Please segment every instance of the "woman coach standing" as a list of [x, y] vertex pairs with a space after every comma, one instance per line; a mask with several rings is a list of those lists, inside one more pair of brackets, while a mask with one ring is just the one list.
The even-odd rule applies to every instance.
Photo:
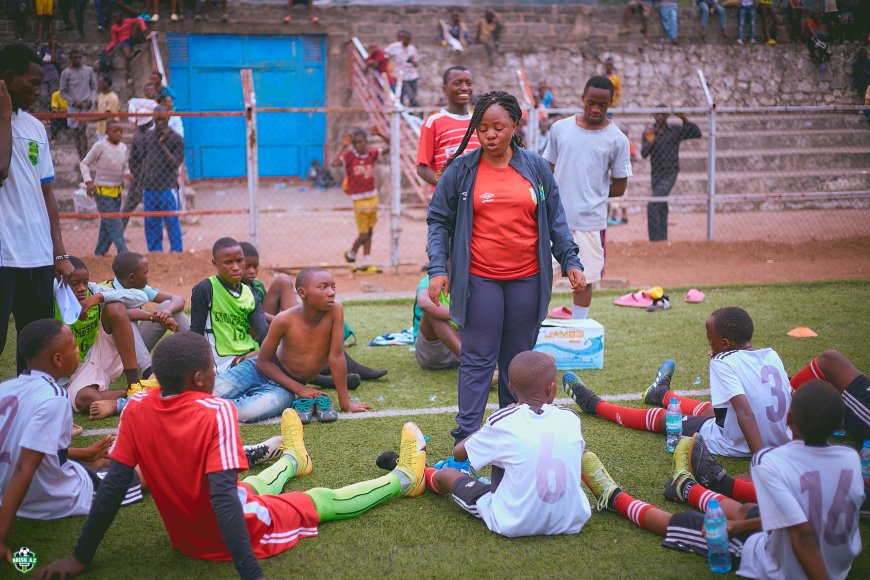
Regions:
[[[539, 326], [548, 309], [552, 283], [551, 251], [569, 279], [573, 292], [581, 292], [586, 285], [576, 246], [568, 229], [557, 186], [546, 161], [526, 149], [518, 128], [522, 112], [516, 98], [500, 90], [482, 95], [475, 106], [470, 125], [457, 151], [448, 161], [439, 180], [427, 214], [430, 298], [438, 304], [442, 290], [452, 294], [450, 316], [460, 327], [461, 349], [458, 386], [458, 426], [451, 432], [458, 443], [480, 427], [495, 366], [499, 367], [499, 406], [503, 407], [517, 401], [509, 389], [508, 365], [515, 355], [534, 347]], [[460, 158], [475, 130], [482, 147]]]

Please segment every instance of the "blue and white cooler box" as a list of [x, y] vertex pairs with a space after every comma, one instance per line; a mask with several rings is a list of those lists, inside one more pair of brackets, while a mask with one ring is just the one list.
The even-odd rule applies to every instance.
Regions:
[[542, 323], [534, 350], [552, 355], [556, 361], [556, 365], [558, 370], [591, 369], [602, 369], [604, 360], [604, 326], [593, 319], [569, 320], [547, 318]]

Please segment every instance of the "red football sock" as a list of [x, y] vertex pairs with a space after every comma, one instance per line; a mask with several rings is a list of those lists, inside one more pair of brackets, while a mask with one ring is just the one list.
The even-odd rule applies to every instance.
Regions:
[[734, 479], [734, 484], [731, 496], [733, 499], [742, 503], [757, 503], [757, 498], [754, 484], [740, 479]]
[[672, 391], [668, 391], [663, 398], [663, 407], [667, 407], [671, 398], [677, 398], [679, 402], [682, 415], [693, 416], [701, 415], [711, 404], [710, 402], [704, 402], [678, 395]]
[[688, 491], [688, 496], [685, 500], [691, 505], [702, 511], [706, 511], [708, 502], [712, 499], [722, 500], [725, 496], [719, 494], [706, 488], [697, 482], [691, 485]]
[[665, 408], [642, 409], [619, 406], [604, 401], [600, 401], [596, 409], [596, 414], [604, 418], [626, 427], [638, 430], [657, 432], [663, 432]]
[[644, 517], [647, 511], [655, 506], [635, 499], [625, 492], [620, 492], [615, 499], [614, 506], [615, 511], [622, 515], [642, 528], [644, 527]]
[[438, 472], [438, 470], [432, 467], [425, 467], [424, 470], [424, 480], [426, 488], [433, 492], [437, 494], [443, 494], [438, 488], [435, 484], [434, 480], [435, 476]]
[[790, 379], [791, 389], [796, 390], [807, 381], [817, 379], [826, 380], [825, 376], [822, 372], [817, 361], [817, 358], [813, 358], [809, 364]]

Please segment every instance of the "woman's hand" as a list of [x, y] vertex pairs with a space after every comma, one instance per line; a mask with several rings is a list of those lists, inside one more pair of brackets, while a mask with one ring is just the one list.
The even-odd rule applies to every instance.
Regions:
[[[582, 292], [586, 289], [587, 285], [585, 276], [581, 270], [575, 268], [567, 270], [567, 276], [571, 285], [572, 293], [578, 293]], [[431, 285], [430, 290], [431, 292]]]
[[[449, 293], [448, 288], [449, 284], [448, 277], [444, 275], [438, 275], [430, 278], [430, 284], [428, 289], [428, 293], [430, 298], [434, 304], [439, 305], [440, 303], [440, 297], [442, 290], [445, 294]], [[584, 280], [584, 286], [585, 284], [585, 278]]]

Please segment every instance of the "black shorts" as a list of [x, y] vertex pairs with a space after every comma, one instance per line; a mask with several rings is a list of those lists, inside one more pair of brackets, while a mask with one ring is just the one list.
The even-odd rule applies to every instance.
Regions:
[[703, 424], [708, 421], [715, 420], [715, 417], [711, 416], [683, 416], [682, 432], [683, 436], [689, 437], [699, 432]]
[[491, 486], [483, 483], [469, 476], [462, 476], [455, 481], [453, 485], [452, 497], [457, 504], [463, 509], [476, 517], [481, 518], [476, 505], [479, 499], [486, 494], [491, 493]]
[[844, 422], [844, 429], [852, 436], [862, 440], [870, 439], [870, 379], [864, 375], [859, 375], [847, 388], [843, 393], [843, 401], [846, 407]]
[[[134, 470], [133, 478], [121, 505], [124, 506], [139, 502], [143, 500], [143, 492], [141, 482], [138, 475]], [[106, 477], [108, 471], [106, 468], [95, 470], [85, 467], [85, 468], [93, 483], [95, 497], [102, 480]]]
[[[706, 538], [702, 533], [704, 521], [704, 514], [697, 511], [685, 511], [673, 515], [667, 527], [665, 537], [662, 543], [663, 547], [696, 554], [707, 558], [707, 547]], [[744, 541], [751, 535], [756, 532], [739, 534], [729, 539], [729, 551], [735, 558], [741, 558]], [[759, 508], [755, 506], [747, 512], [746, 519], [759, 517]]]

